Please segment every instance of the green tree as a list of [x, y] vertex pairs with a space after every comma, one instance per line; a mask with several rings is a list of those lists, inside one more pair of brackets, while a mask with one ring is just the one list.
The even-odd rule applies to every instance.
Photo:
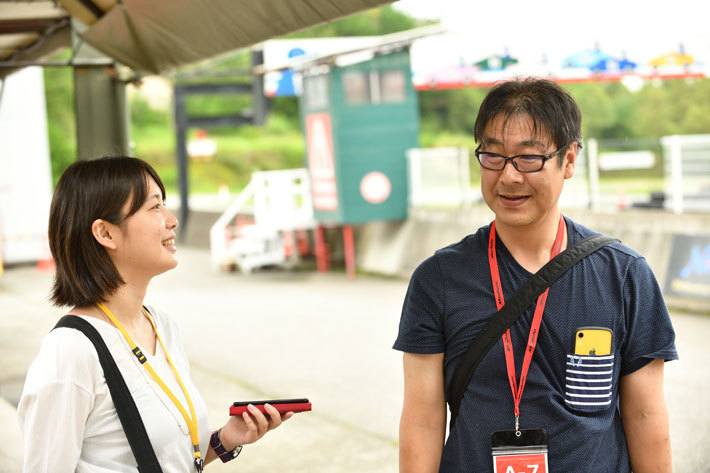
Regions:
[[356, 14], [334, 21], [303, 30], [285, 37], [290, 38], [308, 38], [331, 37], [358, 36], [383, 35], [405, 30], [433, 23], [433, 21], [414, 18], [388, 5]]
[[691, 134], [710, 133], [710, 116], [708, 112], [710, 108], [710, 79], [690, 79], [686, 80], [652, 81], [644, 86], [635, 99], [636, 112], [638, 117], [637, 128], [639, 135], [657, 137], [673, 134]]
[[582, 135], [586, 138], [610, 138], [608, 131], [611, 122], [613, 124], [613, 108], [612, 101], [602, 84], [598, 83], [588, 83], [584, 84], [573, 84], [565, 85], [565, 87], [576, 100], [582, 114]]
[[[76, 128], [74, 107], [73, 76], [71, 68], [44, 68], [44, 76], [49, 142], [53, 183], [55, 184], [65, 169], [76, 160]], [[70, 56], [69, 52], [65, 52], [52, 59], [56, 60], [68, 60]]]
[[130, 109], [131, 123], [133, 128], [156, 127], [168, 126], [170, 123], [168, 114], [165, 111], [153, 109], [146, 100], [139, 96], [134, 96], [130, 102]]
[[635, 101], [638, 117], [638, 121], [636, 126], [637, 132], [640, 136], [657, 137], [674, 133], [673, 114], [672, 109], [673, 107], [667, 90], [662, 83], [647, 84], [638, 93]]
[[[620, 83], [591, 82], [563, 85], [579, 103], [582, 114], [582, 130], [584, 138], [613, 139], [644, 138], [659, 138], [664, 135], [675, 134], [710, 133], [710, 79], [650, 81], [637, 93], [632, 92]], [[422, 133], [428, 136], [443, 133], [472, 133], [473, 125], [481, 100], [488, 89], [470, 88], [466, 89], [423, 91], [419, 93]], [[426, 139], [425, 143], [432, 143], [432, 139]]]
[[668, 84], [671, 86], [669, 92], [671, 96], [671, 100], [674, 118], [678, 122], [678, 127], [683, 133], [692, 134], [710, 133], [710, 79], [687, 79], [689, 80], [675, 81], [675, 84]]
[[472, 134], [477, 113], [481, 103], [488, 89], [474, 88], [464, 88], [466, 89], [423, 91], [419, 93], [419, 100], [422, 126], [431, 131], [443, 131], [451, 133], [461, 133]]

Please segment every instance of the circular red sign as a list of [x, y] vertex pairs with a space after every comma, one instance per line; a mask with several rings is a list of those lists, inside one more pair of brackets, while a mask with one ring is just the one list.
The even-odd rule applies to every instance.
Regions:
[[376, 170], [365, 175], [360, 182], [360, 193], [367, 202], [374, 204], [378, 204], [384, 202], [391, 195], [391, 184], [389, 178], [384, 174]]

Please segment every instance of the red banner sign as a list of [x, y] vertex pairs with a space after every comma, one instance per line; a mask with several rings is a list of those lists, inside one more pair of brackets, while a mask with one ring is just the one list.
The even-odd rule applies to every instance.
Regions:
[[333, 211], [338, 209], [338, 199], [332, 135], [331, 117], [326, 113], [315, 113], [306, 116], [306, 138], [308, 158], [308, 166], [311, 179], [313, 206], [315, 210]]

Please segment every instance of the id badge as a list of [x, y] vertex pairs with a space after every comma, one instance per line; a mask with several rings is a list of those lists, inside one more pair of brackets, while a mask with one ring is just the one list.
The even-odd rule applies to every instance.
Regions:
[[491, 435], [492, 456], [494, 473], [548, 473], [547, 432], [543, 429], [528, 429], [519, 431], [521, 436], [517, 436], [515, 430], [497, 431]]

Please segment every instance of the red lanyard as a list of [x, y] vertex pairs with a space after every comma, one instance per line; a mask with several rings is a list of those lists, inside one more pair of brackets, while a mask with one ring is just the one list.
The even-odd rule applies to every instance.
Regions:
[[[506, 331], [502, 338], [508, 376], [514, 401], [514, 408], [516, 424], [516, 436], [519, 431], [519, 407], [533, 353], [535, 349], [549, 288], [538, 297], [535, 309], [522, 366], [519, 386], [516, 380], [515, 365], [510, 330]], [[489, 262], [495, 299], [499, 311], [505, 303], [499, 274], [495, 244], [495, 220], [491, 225], [489, 240]], [[551, 252], [550, 260], [560, 252], [565, 232], [564, 219], [560, 216], [556, 238]]]

